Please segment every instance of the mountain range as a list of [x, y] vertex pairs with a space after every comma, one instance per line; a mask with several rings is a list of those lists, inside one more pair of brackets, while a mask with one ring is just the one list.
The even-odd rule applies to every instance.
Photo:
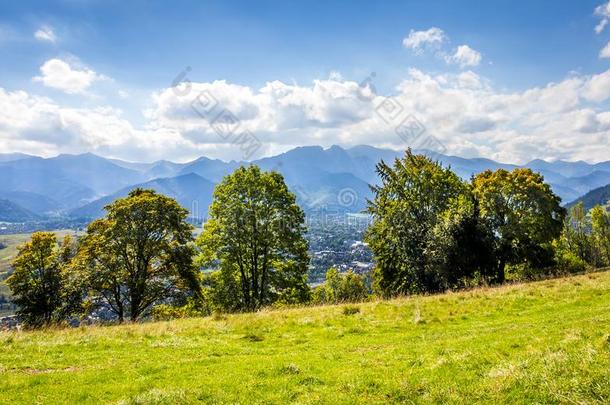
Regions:
[[[174, 198], [191, 212], [192, 217], [205, 218], [214, 187], [225, 176], [240, 166], [250, 162], [226, 161], [202, 157], [187, 163], [164, 161], [142, 163], [104, 158], [90, 153], [75, 155], [64, 154], [50, 158], [46, 158], [16, 153], [12, 154], [0, 154], [0, 221], [13, 222], [38, 220], [57, 217], [92, 219], [103, 215], [103, 207], [115, 199], [123, 196], [136, 187], [150, 188]], [[346, 149], [335, 145], [327, 149], [317, 146], [297, 147], [285, 153], [251, 162], [266, 170], [277, 170], [283, 174], [289, 186], [306, 212], [322, 209], [345, 212], [360, 212], [365, 208], [367, 198], [371, 197], [369, 185], [379, 182], [374, 168], [380, 160], [390, 162], [405, 152], [366, 146], [358, 146]], [[566, 204], [596, 189], [610, 184], [610, 161], [593, 164], [582, 161], [575, 162], [534, 160], [524, 165], [506, 164], [483, 158], [467, 158], [435, 154], [434, 158], [453, 169], [461, 178], [468, 179], [473, 175], [488, 169], [528, 167], [541, 173]]]
[[608, 185], [594, 189], [585, 194], [585, 195], [570, 203], [566, 206], [570, 207], [574, 206], [578, 202], [582, 202], [584, 207], [587, 211], [597, 205], [610, 206], [610, 183]]

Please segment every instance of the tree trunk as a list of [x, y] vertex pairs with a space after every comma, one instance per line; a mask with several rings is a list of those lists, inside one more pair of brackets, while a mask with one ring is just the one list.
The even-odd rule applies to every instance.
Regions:
[[497, 281], [500, 285], [501, 284], [505, 282], [505, 271], [506, 261], [502, 256], [499, 261], [497, 272]]
[[133, 322], [137, 321], [138, 318], [140, 314], [140, 312], [141, 296], [138, 294], [132, 294], [130, 305], [130, 320]]
[[114, 292], [115, 297], [117, 312], [116, 310], [119, 321], [119, 323], [123, 323], [124, 321], [124, 312], [123, 303], [121, 300], [120, 291], [120, 287], [116, 288]]

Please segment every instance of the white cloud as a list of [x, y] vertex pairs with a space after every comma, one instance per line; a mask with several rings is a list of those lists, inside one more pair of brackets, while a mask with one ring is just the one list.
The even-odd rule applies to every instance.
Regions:
[[41, 28], [34, 33], [34, 37], [38, 40], [40, 41], [44, 41], [54, 43], [57, 41], [57, 36], [56, 36], [52, 27], [48, 26], [42, 26]]
[[83, 93], [90, 87], [93, 82], [104, 79], [105, 77], [96, 73], [95, 71], [86, 68], [78, 69], [73, 67], [67, 62], [56, 58], [46, 61], [40, 68], [41, 76], [37, 76], [32, 79], [35, 81], [40, 82], [45, 86], [57, 89], [65, 92], [69, 94], [76, 94]]
[[414, 50], [416, 52], [421, 52], [423, 48], [431, 45], [434, 46], [439, 46], [447, 39], [442, 29], [435, 27], [429, 29], [424, 31], [415, 31], [412, 29], [407, 37], [403, 39], [403, 46], [410, 49]]
[[481, 53], [471, 48], [467, 45], [459, 45], [455, 51], [452, 55], [448, 55], [445, 59], [447, 63], [452, 64], [458, 64], [461, 68], [468, 67], [472, 67], [477, 66], [480, 64], [482, 57]]
[[119, 90], [117, 94], [121, 99], [125, 99], [129, 98], [130, 95], [129, 92], [128, 92], [124, 90]]
[[610, 96], [610, 69], [604, 72], [590, 77], [585, 84], [583, 88], [583, 97], [587, 100], [595, 102], [601, 102], [607, 100]]
[[424, 31], [417, 31], [411, 30], [409, 36], [403, 39], [403, 46], [414, 51], [417, 54], [421, 54], [425, 51], [432, 51], [436, 57], [443, 60], [448, 64], [458, 64], [461, 68], [478, 66], [482, 59], [481, 53], [464, 44], [459, 46], [450, 54], [446, 49], [446, 44], [449, 39], [441, 28], [433, 27]]
[[605, 19], [600, 20], [600, 22], [595, 26], [594, 31], [598, 34], [599, 34], [604, 30], [608, 23], [609, 22], [607, 18], [603, 18]]
[[602, 4], [596, 7], [594, 11], [594, 15], [600, 17], [600, 22], [596, 25], [594, 29], [597, 34], [600, 34], [605, 28], [610, 21], [610, 1]]
[[394, 131], [405, 116], [414, 115], [426, 128], [425, 135], [432, 135], [447, 147], [447, 153], [469, 157], [479, 156], [517, 163], [539, 158], [607, 160], [610, 141], [610, 112], [602, 103], [610, 97], [610, 70], [594, 75], [572, 75], [561, 81], [516, 92], [497, 90], [489, 80], [471, 71], [435, 75], [411, 68], [402, 82], [393, 90], [393, 99], [398, 105], [396, 117], [384, 118], [379, 114], [385, 96], [372, 93], [370, 89], [336, 74], [325, 80], [315, 80], [307, 86], [271, 81], [257, 89], [224, 81], [192, 82], [189, 87], [162, 88], [153, 95], [142, 126], [136, 126], [117, 109], [107, 106], [92, 108], [74, 108], [61, 105], [48, 98], [31, 95], [21, 91], [8, 92], [0, 88], [0, 149], [41, 154], [68, 153], [87, 151], [133, 160], [171, 159], [184, 160], [203, 155], [226, 159], [243, 159], [244, 155], [233, 135], [221, 136], [214, 130], [215, 119], [224, 108], [234, 114], [239, 125], [236, 133], [248, 129], [259, 139], [262, 147], [254, 157], [282, 152], [297, 145], [350, 146], [362, 144], [403, 149], [410, 145]]
[[599, 57], [602, 58], [610, 58], [610, 41], [599, 53]]

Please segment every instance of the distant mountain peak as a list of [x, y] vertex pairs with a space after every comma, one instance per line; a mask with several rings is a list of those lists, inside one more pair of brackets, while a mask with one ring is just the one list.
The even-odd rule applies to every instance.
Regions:
[[181, 174], [175, 177], [170, 177], [173, 179], [200, 179], [206, 181], [210, 181], [199, 175], [193, 172], [188, 172], [190, 173]]
[[284, 152], [284, 154], [299, 151], [324, 151], [324, 147], [317, 145], [309, 145], [307, 146], [299, 146], [293, 149]]

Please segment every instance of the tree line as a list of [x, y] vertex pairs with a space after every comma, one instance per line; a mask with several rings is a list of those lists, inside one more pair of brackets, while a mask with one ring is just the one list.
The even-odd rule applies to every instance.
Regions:
[[361, 275], [329, 269], [324, 284], [312, 289], [307, 285], [308, 251], [304, 213], [278, 172], [263, 172], [256, 166], [241, 167], [218, 183], [202, 233], [195, 239], [192, 226], [187, 222], [188, 211], [172, 199], [151, 190], [137, 189], [105, 207], [106, 215], [88, 225], [85, 236], [58, 241], [53, 233], [39, 232], [19, 248], [8, 282], [21, 319], [27, 326], [38, 327], [92, 314], [109, 314], [109, 319], [136, 321], [149, 316], [164, 318], [225, 312], [254, 311], [270, 305], [319, 304], [362, 301], [372, 293], [383, 297], [419, 293], [431, 293], [483, 284], [503, 283], [508, 279], [526, 279], [561, 272], [581, 271], [588, 267], [610, 265], [610, 215], [599, 206], [588, 216], [579, 204], [568, 214], [542, 176], [527, 169], [485, 171], [464, 182], [449, 168], [408, 150], [402, 159], [396, 159], [391, 166], [382, 161], [376, 166], [381, 182], [372, 188], [374, 195], [367, 208], [373, 219], [365, 237], [376, 261], [371, 287]]

